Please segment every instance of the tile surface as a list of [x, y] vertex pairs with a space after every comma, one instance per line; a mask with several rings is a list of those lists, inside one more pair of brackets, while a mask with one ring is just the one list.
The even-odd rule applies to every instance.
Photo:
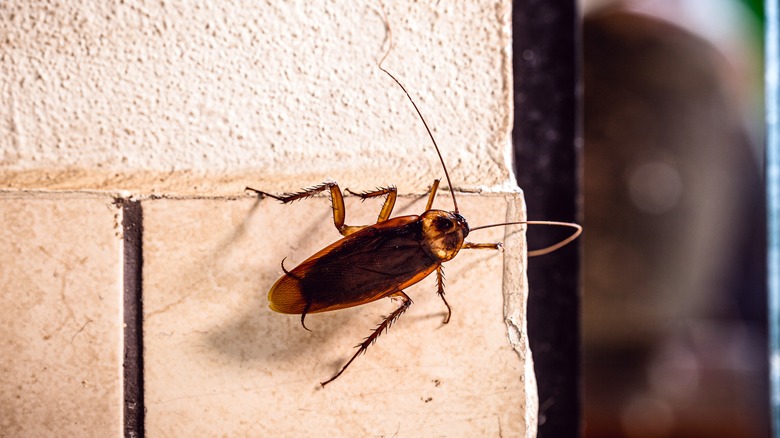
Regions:
[[[309, 315], [306, 321], [311, 333], [301, 327], [299, 315], [281, 315], [268, 309], [267, 291], [281, 274], [280, 261], [285, 257], [288, 270], [340, 236], [332, 225], [329, 202], [324, 196], [284, 206], [273, 200], [152, 200], [144, 202], [144, 323], [147, 432], [152, 436], [492, 436], [535, 435], [536, 391], [524, 328], [525, 276], [522, 266], [523, 232], [500, 227], [470, 234], [470, 241], [506, 241], [507, 251], [465, 250], [445, 265], [447, 298], [453, 310], [451, 323], [442, 325], [445, 307], [436, 294], [435, 275], [405, 290], [415, 304], [339, 378], [323, 389], [317, 383], [331, 377], [354, 352], [353, 348], [397, 305], [387, 299], [345, 310]], [[501, 222], [522, 214], [521, 196], [460, 196], [461, 212], [472, 226]], [[374, 221], [380, 202], [347, 199], [347, 224], [362, 224]], [[400, 198], [393, 216], [422, 212], [425, 199]], [[438, 208], [450, 208], [444, 191], [437, 200]], [[510, 313], [519, 330], [504, 321]]]
[[0, 432], [3, 436], [122, 436], [122, 316], [121, 312], [122, 274], [120, 212], [108, 197], [62, 195], [57, 199], [43, 195], [17, 195], [1, 194], [0, 199], [0, 361]]

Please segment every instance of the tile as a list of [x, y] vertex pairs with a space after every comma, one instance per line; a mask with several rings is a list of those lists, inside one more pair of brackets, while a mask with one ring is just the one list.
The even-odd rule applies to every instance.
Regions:
[[0, 399], [0, 429], [5, 436], [122, 436], [122, 308], [121, 214], [110, 198], [101, 196], [62, 195], [58, 196], [10, 194], [0, 194], [0, 304]]
[[[241, 199], [185, 200], [163, 199], [144, 201], [144, 316], [146, 432], [156, 436], [535, 436], [537, 402], [532, 363], [525, 335], [525, 308], [524, 235], [518, 227], [477, 230], [468, 237], [473, 242], [506, 240], [506, 251], [465, 250], [445, 265], [447, 298], [453, 310], [451, 322], [443, 326], [444, 306], [436, 294], [435, 275], [405, 290], [415, 303], [365, 355], [358, 358], [342, 376], [323, 389], [318, 383], [332, 376], [356, 350], [352, 349], [397, 305], [386, 299], [350, 309], [307, 315], [308, 332], [301, 327], [300, 316], [275, 313], [268, 308], [267, 291], [282, 274], [281, 259], [289, 269], [340, 236], [332, 225], [329, 202], [324, 196], [286, 205], [270, 200]], [[472, 226], [504, 221], [524, 214], [520, 194], [458, 197], [462, 212]], [[381, 202], [372, 200], [361, 203], [352, 197], [347, 199], [347, 224], [374, 222]], [[425, 199], [400, 197], [393, 216], [422, 212]], [[435, 204], [444, 209], [451, 205], [443, 191]]]

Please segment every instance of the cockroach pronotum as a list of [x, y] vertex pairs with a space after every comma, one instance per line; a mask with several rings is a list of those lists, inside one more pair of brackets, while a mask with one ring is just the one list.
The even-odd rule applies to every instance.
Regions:
[[412, 97], [399, 80], [381, 65], [392, 49], [392, 34], [385, 18], [388, 48], [376, 66], [397, 84], [406, 95], [420, 118], [433, 144], [443, 169], [454, 207], [453, 211], [436, 210], [432, 208], [440, 180], [436, 179], [431, 187], [424, 212], [420, 215], [412, 215], [390, 218], [397, 196], [397, 188], [389, 187], [361, 193], [347, 192], [363, 199], [381, 197], [385, 199], [375, 224], [360, 226], [345, 225], [345, 209], [342, 191], [334, 180], [294, 193], [288, 193], [278, 196], [249, 187], [245, 188], [261, 197], [267, 196], [285, 203], [310, 197], [324, 191], [330, 191], [335, 227], [344, 237], [319, 251], [291, 270], [286, 269], [282, 260], [283, 276], [273, 285], [268, 294], [270, 309], [280, 313], [301, 315], [301, 323], [306, 331], [305, 318], [307, 314], [331, 311], [362, 305], [387, 297], [401, 302], [400, 306], [392, 312], [359, 344], [355, 353], [335, 375], [321, 383], [323, 387], [334, 380], [411, 306], [412, 300], [403, 290], [417, 283], [435, 271], [437, 276], [437, 292], [447, 309], [443, 324], [449, 323], [452, 309], [444, 297], [442, 264], [454, 258], [461, 249], [501, 249], [501, 243], [474, 243], [464, 240], [470, 232], [491, 227], [528, 224], [565, 226], [576, 229], [571, 236], [549, 247], [529, 252], [529, 256], [542, 255], [553, 251], [576, 239], [583, 229], [578, 224], [549, 221], [527, 221], [499, 223], [470, 228], [466, 220], [460, 213], [452, 184], [441, 152], [429, 127]]

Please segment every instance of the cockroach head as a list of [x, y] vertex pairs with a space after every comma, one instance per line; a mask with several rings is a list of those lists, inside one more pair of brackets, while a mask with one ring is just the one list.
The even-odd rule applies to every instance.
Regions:
[[438, 210], [429, 210], [422, 214], [421, 218], [423, 238], [426, 248], [431, 256], [442, 262], [450, 260], [457, 254], [469, 232], [469, 227], [464, 217], [457, 213]]

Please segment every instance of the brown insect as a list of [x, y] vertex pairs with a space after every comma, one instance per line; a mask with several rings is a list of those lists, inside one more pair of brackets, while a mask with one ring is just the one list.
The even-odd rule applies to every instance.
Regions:
[[267, 196], [287, 204], [329, 190], [332, 203], [334, 225], [344, 237], [314, 254], [292, 270], [287, 270], [282, 259], [283, 276], [273, 285], [268, 294], [271, 309], [280, 313], [301, 315], [301, 323], [307, 331], [304, 320], [307, 314], [331, 311], [362, 305], [387, 297], [400, 301], [401, 305], [387, 316], [359, 346], [357, 351], [333, 377], [321, 383], [323, 387], [340, 376], [358, 356], [362, 353], [410, 307], [413, 300], [403, 291], [435, 271], [437, 276], [437, 292], [447, 309], [444, 325], [450, 321], [451, 309], [445, 298], [442, 264], [454, 258], [461, 249], [501, 249], [502, 243], [473, 243], [465, 240], [471, 231], [499, 226], [529, 224], [567, 226], [577, 229], [572, 235], [559, 243], [543, 249], [529, 252], [529, 256], [542, 255], [553, 251], [576, 239], [582, 229], [578, 224], [546, 221], [507, 222], [470, 228], [465, 218], [460, 214], [448, 172], [439, 148], [422, 114], [404, 86], [381, 65], [392, 49], [392, 39], [389, 47], [377, 67], [395, 81], [409, 99], [426, 129], [441, 162], [454, 205], [454, 211], [436, 210], [432, 208], [440, 180], [435, 180], [430, 190], [425, 210], [421, 215], [412, 215], [390, 218], [397, 196], [397, 188], [389, 187], [362, 193], [346, 192], [364, 199], [385, 196], [376, 224], [360, 226], [345, 225], [345, 207], [342, 193], [336, 181], [328, 181], [297, 193], [287, 193], [279, 196], [246, 187], [260, 197]]

